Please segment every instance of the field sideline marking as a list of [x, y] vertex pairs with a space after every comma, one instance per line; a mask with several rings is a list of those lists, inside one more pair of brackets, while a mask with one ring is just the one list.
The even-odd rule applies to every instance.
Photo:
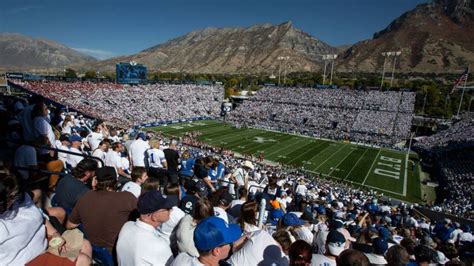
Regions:
[[324, 161], [314, 169], [313, 170], [317, 171], [319, 168], [320, 167], [325, 163], [337, 153], [343, 148], [345, 144], [342, 144], [340, 148], [339, 148], [330, 156]]
[[344, 180], [346, 179], [355, 168], [363, 157], [364, 157], [365, 153], [370, 149], [366, 148], [364, 152], [360, 157], [356, 163], [355, 163], [349, 172], [343, 179]]
[[366, 187], [372, 188], [380, 191], [385, 191], [385, 192], [401, 196], [406, 196], [400, 193], [396, 192], [395, 192], [380, 188], [368, 185], [363, 185]]
[[379, 149], [379, 151], [376, 156], [372, 164], [372, 165], [369, 170], [362, 184], [363, 185], [364, 185], [367, 179], [370, 174], [372, 169], [375, 164], [375, 163], [378, 159], [379, 156], [381, 152], [381, 149]]

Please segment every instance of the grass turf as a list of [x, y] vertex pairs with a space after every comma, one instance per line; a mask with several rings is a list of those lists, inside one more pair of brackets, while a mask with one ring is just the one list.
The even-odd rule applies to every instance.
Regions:
[[[159, 126], [152, 129], [164, 134], [178, 137], [189, 131], [199, 131], [203, 134], [197, 139], [214, 146], [222, 147], [243, 154], [257, 156], [262, 152], [266, 160], [277, 162], [295, 167], [302, 168], [311, 174], [320, 175], [325, 178], [337, 179], [341, 182], [350, 183], [363, 189], [373, 189], [383, 193], [388, 196], [411, 202], [419, 202], [421, 198], [419, 172], [419, 167], [413, 167], [413, 161], [409, 159], [406, 153], [383, 148], [376, 148], [336, 141], [317, 139], [309, 137], [255, 129], [238, 129], [229, 124], [218, 121], [198, 121]], [[410, 157], [417, 155], [411, 153]]]

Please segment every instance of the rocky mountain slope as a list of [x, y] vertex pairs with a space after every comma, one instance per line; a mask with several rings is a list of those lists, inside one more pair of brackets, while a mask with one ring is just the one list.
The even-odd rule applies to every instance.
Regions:
[[[474, 65], [474, 0], [435, 0], [431, 2], [420, 5], [396, 19], [385, 29], [374, 34], [373, 39], [362, 41], [352, 46], [341, 55], [337, 62], [339, 71], [382, 72], [384, 58], [381, 54], [388, 51], [401, 51], [401, 55], [397, 58], [396, 69], [403, 72], [456, 72], [462, 70], [469, 64]], [[391, 65], [393, 58], [388, 61]]]
[[35, 39], [20, 34], [4, 33], [0, 33], [0, 68], [3, 68], [11, 70], [26, 70], [50, 68], [59, 69], [69, 65], [91, 63], [97, 61], [95, 58], [82, 54], [74, 50], [56, 42], [42, 39]]
[[[322, 54], [337, 52], [335, 48], [294, 27], [290, 21], [279, 25], [266, 24], [253, 26], [248, 28], [207, 28], [203, 30], [198, 30], [177, 38], [142, 51], [135, 55], [115, 58], [99, 62], [96, 66], [102, 70], [113, 70], [115, 63], [133, 61], [147, 65], [149, 69], [156, 70], [174, 72], [207, 73], [272, 73], [277, 74], [281, 64], [281, 71], [284, 72], [285, 62], [288, 71], [318, 71], [322, 64]], [[279, 57], [289, 57], [289, 60], [278, 60]]]

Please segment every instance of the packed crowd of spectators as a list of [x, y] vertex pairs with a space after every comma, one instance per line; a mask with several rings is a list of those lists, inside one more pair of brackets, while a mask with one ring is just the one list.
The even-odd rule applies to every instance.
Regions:
[[443, 148], [450, 148], [447, 146], [457, 146], [458, 142], [461, 145], [471, 142], [471, 146], [474, 139], [474, 114], [470, 112], [463, 115], [458, 122], [456, 122], [446, 130], [439, 131], [435, 134], [428, 137], [419, 138], [417, 143], [413, 146], [420, 149], [429, 150]]
[[418, 138], [413, 147], [416, 151], [431, 159], [434, 163], [435, 174], [434, 178], [438, 178], [440, 195], [443, 200], [433, 209], [440, 211], [467, 218], [474, 219], [474, 198], [473, 194], [474, 186], [474, 114], [470, 113], [466, 113], [448, 129], [440, 131], [431, 136]]
[[[197, 132], [186, 136], [189, 146], [153, 133], [114, 129], [102, 121], [96, 121], [91, 131], [67, 113], [54, 117], [40, 97], [34, 97], [30, 103], [18, 108], [3, 108], [2, 117], [9, 119], [2, 133], [8, 140], [13, 140], [13, 146], [2, 149], [2, 167], [0, 174], [0, 265], [90, 265], [91, 261], [123, 265], [371, 265], [417, 265], [440, 264], [460, 265], [472, 263], [473, 239], [471, 226], [444, 219], [438, 221], [430, 220], [417, 211], [413, 205], [392, 201], [372, 191], [364, 191], [345, 184], [308, 176], [298, 170], [284, 168], [279, 165], [269, 165], [235, 157], [230, 153], [194, 142]], [[36, 145], [52, 147], [60, 149], [53, 153]], [[41, 174], [35, 169], [55, 171]], [[83, 158], [86, 154], [92, 154], [95, 158]]]
[[123, 127], [127, 127], [159, 121], [177, 120], [203, 116], [218, 116], [223, 98], [223, 88], [219, 86], [151, 84], [147, 85], [126, 85], [111, 83], [73, 82], [43, 81], [13, 81], [18, 85], [30, 91], [44, 96], [72, 109], [77, 110], [87, 115], [105, 120], [112, 124]]
[[291, 132], [296, 132], [314, 136], [335, 139], [346, 139], [380, 145], [392, 145], [409, 137], [414, 106], [415, 96], [414, 92], [376, 91], [367, 91], [332, 89], [295, 88], [271, 88], [260, 89], [253, 97], [246, 101], [235, 110], [229, 114], [229, 120], [240, 125], [244, 124], [248, 126], [266, 128]]

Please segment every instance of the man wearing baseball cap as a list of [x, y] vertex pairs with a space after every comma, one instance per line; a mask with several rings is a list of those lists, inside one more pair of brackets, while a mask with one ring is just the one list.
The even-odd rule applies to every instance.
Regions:
[[70, 152], [74, 152], [76, 154], [69, 154], [68, 153], [66, 162], [73, 168], [75, 168], [80, 161], [85, 158], [84, 157], [80, 155], [84, 153], [81, 151], [82, 139], [80, 136], [76, 135], [72, 135], [69, 137], [69, 141], [71, 144], [71, 146], [69, 150]]
[[345, 249], [346, 240], [343, 234], [336, 230], [332, 229], [327, 236], [326, 241], [326, 252], [324, 255], [320, 254], [313, 254], [312, 261], [312, 265], [321, 265], [336, 266], [336, 259]]
[[240, 239], [242, 232], [239, 226], [235, 224], [227, 224], [223, 219], [216, 217], [208, 217], [200, 222], [197, 226], [194, 232], [194, 239], [195, 245], [199, 253], [199, 257], [192, 257], [186, 253], [182, 253], [177, 256], [172, 265], [178, 266], [185, 265], [189, 265], [200, 266], [204, 265], [209, 266], [215, 266], [219, 265], [219, 261], [226, 259], [229, 255], [232, 248], [232, 243]]
[[136, 222], [130, 221], [125, 223], [120, 232], [117, 243], [117, 258], [119, 265], [169, 265], [173, 258], [172, 252], [168, 242], [158, 234], [157, 228], [168, 220], [170, 216], [171, 208], [177, 205], [178, 200], [177, 196], [167, 196], [162, 194], [157, 190], [152, 190], [141, 195], [138, 200], [137, 209], [140, 214], [140, 218]]

